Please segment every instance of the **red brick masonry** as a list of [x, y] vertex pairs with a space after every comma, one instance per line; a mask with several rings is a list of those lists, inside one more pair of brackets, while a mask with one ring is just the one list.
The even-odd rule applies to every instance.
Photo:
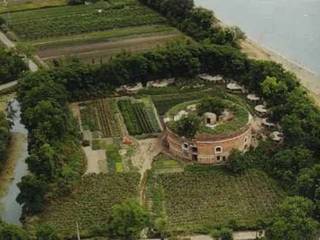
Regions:
[[237, 149], [241, 151], [244, 151], [249, 148], [251, 144], [252, 136], [251, 124], [249, 124], [235, 132], [227, 135], [223, 134], [214, 135], [206, 134], [202, 134], [198, 135], [193, 139], [188, 139], [181, 137], [174, 133], [168, 128], [166, 130], [166, 140], [169, 147], [169, 151], [174, 155], [178, 157], [190, 160], [196, 161], [203, 164], [221, 164], [225, 162], [233, 149]]

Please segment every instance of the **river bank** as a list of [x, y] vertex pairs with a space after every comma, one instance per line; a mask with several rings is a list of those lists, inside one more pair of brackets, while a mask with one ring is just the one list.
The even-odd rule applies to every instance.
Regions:
[[294, 73], [295, 73], [303, 87], [305, 87], [310, 93], [315, 102], [320, 106], [320, 76], [305, 67], [298, 64], [288, 59], [274, 51], [263, 47], [251, 39], [247, 39], [241, 43], [242, 51], [248, 55], [251, 58], [262, 60], [270, 60], [282, 64], [285, 69]]
[[4, 196], [7, 193], [9, 185], [13, 179], [18, 159], [22, 157], [23, 151], [20, 147], [21, 146], [27, 142], [27, 136], [21, 133], [12, 133], [11, 136], [10, 142], [8, 148], [8, 157], [0, 173], [0, 198]]
[[28, 156], [28, 150], [27, 131], [25, 127], [21, 122], [20, 109], [20, 105], [16, 100], [12, 99], [6, 99], [9, 104], [9, 108], [13, 115], [12, 120], [13, 124], [11, 128], [11, 136], [10, 143], [8, 149], [8, 158], [0, 174], [0, 216], [3, 221], [14, 224], [20, 225], [20, 219], [22, 211], [22, 207], [16, 202], [16, 198], [19, 193], [19, 189], [16, 184], [22, 180], [20, 179], [28, 173], [27, 166], [25, 160]]

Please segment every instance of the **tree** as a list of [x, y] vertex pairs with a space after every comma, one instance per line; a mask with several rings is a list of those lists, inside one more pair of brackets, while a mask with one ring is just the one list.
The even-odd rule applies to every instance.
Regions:
[[58, 162], [58, 157], [54, 149], [48, 144], [44, 144], [38, 149], [34, 149], [32, 153], [26, 160], [26, 162], [28, 165], [29, 170], [33, 173], [38, 176], [40, 176], [46, 179], [51, 179], [54, 177], [55, 173], [56, 166]]
[[283, 149], [279, 151], [269, 160], [267, 164], [268, 164], [267, 168], [270, 173], [276, 178], [281, 181], [283, 185], [289, 188], [293, 186], [300, 171], [305, 168], [312, 166], [314, 162], [313, 156], [311, 151], [303, 147], [298, 147]]
[[304, 169], [300, 174], [297, 180], [296, 189], [297, 187], [297, 193], [303, 196], [308, 198], [314, 202], [315, 206], [315, 215], [318, 220], [320, 219], [320, 164], [316, 164], [311, 168]]
[[27, 175], [22, 178], [22, 181], [17, 184], [17, 185], [20, 190], [20, 192], [16, 199], [19, 204], [23, 205], [23, 209], [25, 213], [30, 213], [32, 214], [37, 213], [42, 211], [44, 207], [44, 200], [47, 189], [47, 184], [43, 181], [39, 179], [32, 175]]
[[164, 0], [161, 4], [161, 10], [167, 17], [175, 19], [182, 19], [187, 16], [187, 14], [191, 11], [194, 6], [194, 4], [193, 0]]
[[111, 216], [109, 220], [108, 232], [110, 237], [115, 237], [120, 239], [129, 240], [138, 239], [141, 232], [144, 228], [148, 226], [149, 222], [149, 215], [146, 209], [143, 208], [136, 200], [130, 200], [123, 203], [113, 206]]
[[0, 166], [1, 168], [1, 163], [6, 159], [7, 147], [9, 142], [10, 132], [10, 126], [9, 122], [6, 118], [5, 114], [2, 112], [0, 112]]
[[164, 240], [166, 236], [167, 238], [168, 232], [168, 221], [166, 217], [159, 217], [155, 219], [154, 224], [155, 229], [160, 235], [161, 240]]
[[183, 117], [179, 120], [175, 122], [175, 128], [178, 135], [190, 138], [194, 137], [198, 130], [200, 125], [200, 120], [197, 116], [193, 115], [189, 115]]
[[268, 76], [261, 84], [262, 92], [265, 97], [270, 101], [271, 101], [273, 105], [279, 104], [283, 103], [288, 93], [288, 88], [285, 83], [284, 81], [281, 81], [274, 77], [270, 77]]
[[197, 108], [198, 114], [201, 115], [207, 112], [211, 112], [216, 114], [217, 116], [221, 115], [225, 108], [226, 107], [224, 102], [220, 98], [214, 97], [206, 97], [201, 100]]
[[36, 240], [60, 240], [59, 236], [58, 235], [54, 229], [49, 225], [40, 225], [37, 227], [36, 236]]
[[211, 236], [216, 239], [223, 240], [232, 240], [233, 238], [233, 234], [232, 236], [233, 231], [232, 229], [225, 227], [220, 227], [211, 231]]
[[227, 168], [233, 172], [234, 173], [242, 173], [246, 170], [251, 166], [250, 158], [243, 153], [238, 150], [233, 150], [235, 151], [232, 151], [228, 158]]
[[0, 239], [3, 240], [29, 240], [28, 233], [24, 230], [17, 226], [8, 224], [1, 222], [0, 223]]
[[266, 229], [266, 233], [267, 239], [274, 240], [300, 240], [304, 239], [307, 240], [315, 239], [316, 234], [319, 226], [318, 222], [312, 218], [312, 214], [314, 209], [313, 204], [311, 201], [302, 197], [287, 197], [284, 201], [279, 207], [278, 210], [272, 220], [270, 226]]
[[21, 57], [15, 53], [11, 51], [7, 50], [3, 48], [0, 48], [0, 84], [15, 80], [17, 80], [21, 73], [27, 70], [27, 66]]
[[17, 55], [18, 54], [24, 55], [30, 58], [31, 57], [36, 53], [36, 50], [34, 46], [30, 44], [24, 43], [18, 43], [16, 46]]

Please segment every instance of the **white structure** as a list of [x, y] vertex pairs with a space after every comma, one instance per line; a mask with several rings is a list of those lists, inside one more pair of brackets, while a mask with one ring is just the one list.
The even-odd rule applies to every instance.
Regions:
[[165, 87], [169, 85], [174, 83], [175, 82], [175, 78], [168, 78], [170, 79], [166, 79], [151, 81], [147, 82], [147, 87], [151, 87], [160, 88]]
[[183, 117], [188, 115], [188, 112], [184, 111], [186, 110], [181, 110], [181, 111], [177, 113], [174, 117], [174, 121], [178, 121]]
[[243, 90], [242, 86], [238, 85], [240, 84], [234, 83], [231, 83], [227, 84], [227, 89], [234, 91], [242, 91]]
[[188, 106], [187, 105], [187, 110], [190, 111], [196, 111], [197, 109], [197, 105], [196, 104], [192, 104]]
[[281, 142], [283, 139], [283, 135], [282, 133], [278, 131], [275, 131], [271, 133], [270, 136], [271, 139], [276, 142]]
[[138, 83], [134, 86], [128, 86], [124, 85], [124, 89], [128, 92], [135, 93], [133, 92], [137, 92], [142, 89], [143, 89], [143, 86], [141, 82]]
[[248, 94], [247, 97], [248, 100], [255, 102], [260, 101], [260, 97], [259, 97], [254, 94]]
[[255, 107], [255, 111], [261, 114], [265, 114], [268, 113], [268, 110], [267, 110], [265, 105], [258, 105]]
[[215, 82], [222, 82], [224, 80], [222, 76], [220, 75], [213, 76], [208, 74], [201, 74], [197, 76], [199, 77], [199, 78], [206, 81]]
[[204, 119], [206, 126], [207, 126], [211, 127], [215, 125], [217, 121], [217, 115], [215, 113], [207, 112], [204, 115]]
[[268, 121], [268, 118], [263, 118], [262, 120], [262, 124], [267, 127], [271, 128], [276, 126], [277, 125]]

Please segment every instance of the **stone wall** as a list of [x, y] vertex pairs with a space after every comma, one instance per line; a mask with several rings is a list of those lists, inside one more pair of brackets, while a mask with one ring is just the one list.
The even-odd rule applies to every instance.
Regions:
[[221, 164], [225, 162], [233, 149], [237, 149], [241, 151], [244, 151], [250, 147], [252, 138], [252, 133], [251, 126], [249, 125], [244, 128], [230, 135], [221, 137], [222, 136], [216, 136], [204, 138], [203, 135], [191, 140], [179, 136], [168, 129], [166, 131], [166, 140], [168, 144], [170, 152], [175, 156], [189, 160], [193, 160], [203, 164]]

